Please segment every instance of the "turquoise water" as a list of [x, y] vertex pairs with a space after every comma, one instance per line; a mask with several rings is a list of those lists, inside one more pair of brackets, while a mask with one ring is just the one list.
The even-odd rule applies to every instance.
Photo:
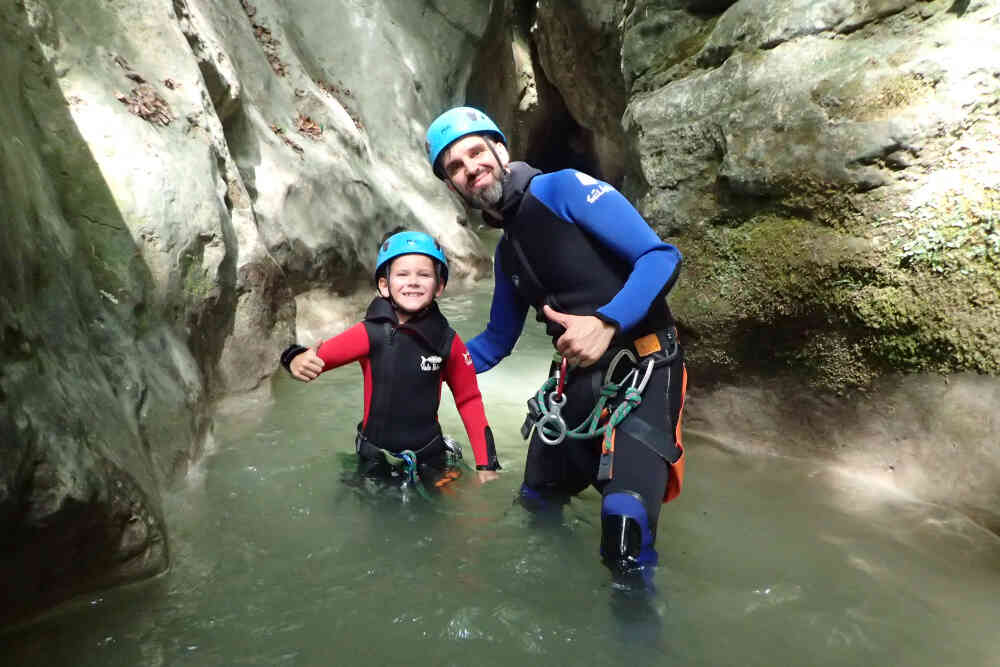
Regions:
[[[358, 366], [337, 369], [308, 386], [277, 375], [270, 403], [247, 402], [240, 413], [218, 418], [215, 450], [181, 488], [167, 497], [174, 567], [154, 581], [86, 597], [39, 623], [0, 638], [0, 663], [7, 665], [535, 665], [996, 665], [999, 660], [1000, 540], [950, 512], [870, 489], [815, 463], [737, 457], [689, 437], [686, 491], [661, 514], [656, 596], [629, 600], [613, 589], [598, 556], [600, 498], [589, 490], [573, 501], [561, 518], [537, 519], [511, 503], [521, 479], [524, 447], [517, 434], [526, 399], [544, 379], [551, 348], [531, 323], [514, 356], [480, 379], [504, 468], [500, 480], [481, 487], [469, 473], [430, 503], [410, 490], [385, 490], [353, 481], [352, 437], [362, 409]], [[485, 318], [489, 295], [481, 289], [445, 299], [441, 306], [462, 335], [468, 338]], [[461, 423], [446, 391], [441, 417], [446, 432], [464, 439]]]

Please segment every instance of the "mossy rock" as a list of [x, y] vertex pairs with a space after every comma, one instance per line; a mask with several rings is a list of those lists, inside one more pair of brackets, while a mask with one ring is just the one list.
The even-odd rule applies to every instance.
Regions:
[[[726, 378], [742, 371], [802, 374], [814, 387], [839, 392], [868, 385], [873, 379], [889, 372], [959, 372], [1000, 373], [1000, 291], [996, 287], [996, 256], [989, 250], [957, 270], [980, 275], [978, 280], [959, 274], [958, 280], [935, 269], [939, 264], [915, 263], [897, 253], [888, 253], [867, 239], [850, 235], [806, 220], [769, 215], [757, 217], [735, 227], [701, 226], [675, 241], [685, 254], [685, 271], [669, 302], [689, 339], [691, 365], [702, 367], [705, 378]], [[975, 238], [992, 243], [992, 232], [984, 231]]]

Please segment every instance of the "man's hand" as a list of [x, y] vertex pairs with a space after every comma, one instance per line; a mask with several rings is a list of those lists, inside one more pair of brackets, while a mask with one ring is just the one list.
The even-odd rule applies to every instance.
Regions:
[[550, 320], [563, 326], [566, 331], [557, 339], [556, 348], [567, 360], [570, 364], [586, 367], [596, 363], [606, 351], [615, 333], [615, 327], [594, 316], [580, 316], [561, 313], [546, 305], [542, 307], [544, 315]]
[[495, 480], [499, 478], [499, 474], [497, 471], [487, 470], [476, 470], [477, 474], [478, 480], [481, 484], [484, 483]]
[[290, 363], [289, 368], [292, 376], [297, 379], [304, 382], [308, 382], [314, 379], [323, 371], [325, 364], [317, 355], [313, 348], [308, 348], [306, 351], [294, 357]]

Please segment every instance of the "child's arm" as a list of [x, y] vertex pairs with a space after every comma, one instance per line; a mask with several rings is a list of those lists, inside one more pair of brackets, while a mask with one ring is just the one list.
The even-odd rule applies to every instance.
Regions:
[[309, 382], [323, 372], [338, 367], [367, 356], [369, 352], [369, 340], [363, 323], [359, 323], [342, 333], [318, 345], [316, 350], [296, 345], [289, 347], [282, 355], [281, 362], [295, 378], [305, 382]]
[[478, 385], [472, 360], [461, 338], [455, 334], [449, 358], [445, 366], [444, 378], [449, 386], [469, 437], [475, 460], [479, 480], [483, 482], [498, 478], [496, 471], [501, 468], [497, 457], [492, 432], [487, 422], [481, 394]]

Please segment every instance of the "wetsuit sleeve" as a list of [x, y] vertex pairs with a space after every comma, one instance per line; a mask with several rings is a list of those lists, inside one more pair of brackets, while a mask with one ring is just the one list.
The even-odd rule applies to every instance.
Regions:
[[490, 318], [485, 330], [473, 338], [467, 344], [477, 374], [485, 372], [509, 355], [521, 334], [529, 306], [520, 295], [510, 278], [506, 275], [501, 264], [499, 246], [494, 257], [494, 289], [490, 312]]
[[477, 466], [488, 466], [491, 461], [496, 462], [496, 455], [487, 421], [482, 398], [472, 361], [465, 345], [458, 335], [454, 335], [448, 360], [445, 366], [444, 378], [450, 388], [470, 441]]
[[627, 199], [610, 185], [573, 170], [565, 170], [532, 180], [531, 193], [551, 210], [563, 219], [576, 224], [618, 256], [632, 265], [633, 269], [622, 289], [607, 303], [597, 309], [596, 315], [623, 330], [628, 330], [644, 317], [653, 301], [672, 287], [681, 266], [682, 257], [677, 248], [662, 241]]
[[340, 334], [321, 343], [317, 351], [317, 355], [324, 363], [323, 372], [364, 358], [369, 354], [370, 348], [369, 339], [363, 323], [358, 323]]

